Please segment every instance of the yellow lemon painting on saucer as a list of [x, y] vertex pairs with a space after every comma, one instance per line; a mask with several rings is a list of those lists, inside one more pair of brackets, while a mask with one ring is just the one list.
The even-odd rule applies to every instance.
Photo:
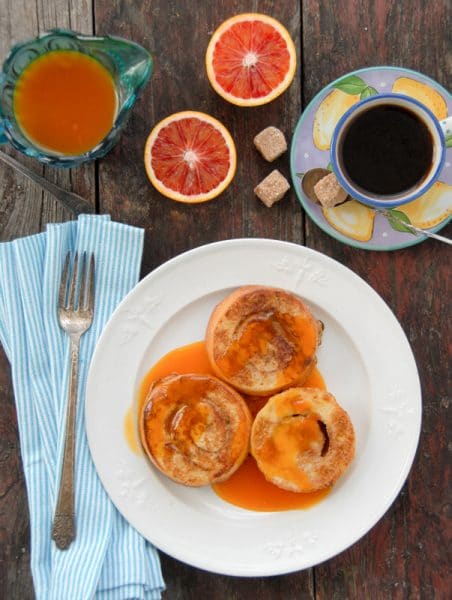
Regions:
[[393, 250], [410, 246], [425, 240], [426, 236], [413, 234], [403, 223], [411, 224], [422, 229], [436, 231], [447, 225], [452, 213], [452, 148], [446, 149], [446, 159], [438, 180], [424, 195], [405, 205], [384, 211], [368, 207], [352, 199], [332, 208], [323, 208], [310, 200], [302, 193], [301, 182], [302, 175], [312, 168], [319, 167], [331, 169], [330, 156], [331, 141], [335, 127], [344, 113], [362, 99], [381, 93], [399, 93], [413, 98], [427, 106], [437, 119], [441, 120], [452, 114], [452, 95], [436, 82], [424, 75], [407, 69], [391, 67], [373, 67], [352, 72], [334, 81], [320, 92], [311, 102], [301, 116], [294, 133], [291, 149], [291, 170], [294, 186], [301, 204], [313, 221], [327, 233], [342, 242], [355, 247], [373, 250]]

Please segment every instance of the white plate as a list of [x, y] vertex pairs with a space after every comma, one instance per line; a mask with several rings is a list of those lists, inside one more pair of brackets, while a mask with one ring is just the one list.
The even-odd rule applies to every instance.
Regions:
[[[409, 472], [418, 442], [421, 419], [421, 391], [415, 361], [404, 333], [393, 314], [376, 292], [354, 273], [330, 258], [301, 246], [272, 240], [242, 239], [210, 244], [178, 256], [152, 272], [133, 289], [116, 310], [99, 340], [89, 372], [86, 397], [86, 427], [93, 459], [105, 488], [121, 513], [144, 537], [175, 558], [200, 568], [224, 574], [247, 576], [261, 576], [281, 574], [313, 566], [341, 552], [363, 536], [382, 516], [397, 496]], [[299, 294], [325, 324], [325, 332], [318, 356], [320, 369], [330, 390], [349, 414], [354, 425], [357, 439], [356, 459], [325, 500], [309, 509], [278, 512], [256, 512], [244, 510], [222, 501], [210, 488], [192, 489], [176, 484], [156, 471], [145, 458], [134, 454], [129, 448], [124, 435], [124, 417], [136, 398], [140, 381], [152, 365], [168, 350], [203, 338], [209, 315], [215, 304], [236, 287], [245, 284], [261, 284], [281, 287]]]

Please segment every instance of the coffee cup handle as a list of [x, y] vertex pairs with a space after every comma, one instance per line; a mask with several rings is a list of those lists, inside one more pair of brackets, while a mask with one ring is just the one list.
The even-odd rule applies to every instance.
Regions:
[[452, 147], [452, 116], [447, 118], [440, 121], [440, 126], [443, 132], [445, 139], [446, 147]]

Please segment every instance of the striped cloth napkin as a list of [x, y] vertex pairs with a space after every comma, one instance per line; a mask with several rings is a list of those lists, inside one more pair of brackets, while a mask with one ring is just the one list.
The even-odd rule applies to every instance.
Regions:
[[[96, 473], [89, 451], [84, 424], [84, 394], [87, 372], [96, 341], [115, 307], [138, 280], [143, 246], [143, 230], [113, 222], [106, 216], [82, 215], [75, 221], [47, 226], [46, 232], [0, 245], [0, 338], [11, 364], [22, 455], [30, 513], [31, 543], [31, 566], [37, 600], [122, 600], [131, 599], [158, 600], [164, 587], [157, 551], [120, 516], [108, 497]], [[79, 389], [76, 440], [75, 503], [77, 536], [68, 550], [59, 550], [51, 540], [51, 527], [58, 488], [63, 450], [67, 383], [69, 366], [68, 339], [57, 323], [57, 298], [61, 271], [67, 250], [94, 252], [96, 264], [96, 304], [93, 325], [82, 338], [80, 352]]]

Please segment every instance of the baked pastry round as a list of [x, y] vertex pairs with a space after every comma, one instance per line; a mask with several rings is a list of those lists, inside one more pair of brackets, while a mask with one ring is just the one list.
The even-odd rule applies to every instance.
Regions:
[[297, 295], [281, 289], [263, 286], [245, 286], [236, 290], [219, 303], [211, 315], [206, 331], [206, 346], [210, 362], [216, 375], [240, 391], [252, 395], [268, 395], [294, 385], [301, 385], [305, 380], [316, 363], [315, 353], [320, 342], [322, 324], [316, 320], [304, 302]]
[[189, 374], [173, 374], [159, 380], [152, 385], [145, 400], [140, 419], [140, 435], [142, 444], [149, 458], [158, 469], [176, 482], [189, 486], [201, 486], [225, 480], [239, 467], [248, 453], [251, 424], [250, 412], [245, 402], [237, 392], [215, 377], [209, 375]]
[[270, 398], [257, 415], [253, 424], [251, 436], [251, 452], [266, 479], [281, 488], [296, 492], [312, 492], [332, 485], [343, 473], [353, 458], [355, 449], [355, 439], [353, 427], [348, 414], [338, 404], [332, 394], [316, 388], [291, 388]]

